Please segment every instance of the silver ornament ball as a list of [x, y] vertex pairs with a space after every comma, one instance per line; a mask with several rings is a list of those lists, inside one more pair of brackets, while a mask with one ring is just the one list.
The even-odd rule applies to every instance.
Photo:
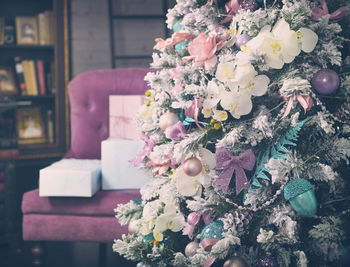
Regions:
[[191, 241], [193, 242], [188, 243], [185, 249], [185, 253], [186, 257], [190, 257], [194, 256], [197, 252], [197, 250], [199, 247], [199, 243], [195, 241]]
[[202, 170], [202, 163], [199, 159], [195, 157], [191, 157], [186, 160], [185, 161], [183, 164], [183, 169], [185, 173], [186, 174], [190, 176], [195, 176], [199, 174]]
[[171, 112], [167, 112], [160, 117], [159, 122], [159, 126], [162, 131], [164, 131], [169, 127], [175, 125], [179, 120], [179, 118], [177, 114]]
[[137, 232], [138, 230], [138, 220], [135, 220], [131, 221], [128, 225], [128, 230], [129, 234], [133, 234]]
[[226, 261], [225, 262], [223, 266], [224, 267], [248, 267], [248, 265], [244, 259], [238, 256], [234, 256], [232, 257]]

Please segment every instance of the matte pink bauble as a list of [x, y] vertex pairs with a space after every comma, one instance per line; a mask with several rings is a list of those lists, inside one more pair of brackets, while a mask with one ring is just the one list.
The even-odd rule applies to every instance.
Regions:
[[191, 241], [193, 242], [188, 243], [185, 249], [185, 253], [186, 257], [190, 257], [194, 256], [197, 252], [197, 250], [199, 247], [199, 243], [195, 241]]
[[169, 127], [175, 125], [179, 120], [179, 118], [177, 114], [171, 112], [167, 112], [160, 117], [159, 122], [159, 127], [160, 127], [162, 131], [164, 131]]
[[195, 157], [191, 157], [186, 160], [185, 161], [182, 166], [183, 166], [184, 173], [190, 176], [195, 176], [199, 174], [202, 170], [202, 163], [199, 159]]
[[128, 230], [129, 234], [132, 234], [137, 232], [138, 230], [138, 220], [135, 220], [131, 221], [128, 225]]

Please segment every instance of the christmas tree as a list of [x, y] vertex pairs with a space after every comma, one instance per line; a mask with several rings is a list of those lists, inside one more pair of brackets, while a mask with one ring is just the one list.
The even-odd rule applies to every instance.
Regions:
[[347, 0], [273, 0], [178, 0], [175, 7], [167, 13], [167, 25], [174, 33], [166, 40], [157, 38], [151, 67], [157, 69], [144, 77], [152, 89], [145, 93], [147, 101], [141, 109], [137, 120], [145, 142], [144, 148], [133, 161], [135, 165], [150, 170], [153, 179], [141, 188], [142, 201], [135, 200], [116, 208], [116, 216], [121, 224], [129, 224], [129, 234], [114, 242], [113, 249], [131, 261], [139, 262], [138, 266], [350, 266], [349, 262], [345, 263], [349, 248], [350, 191], [348, 161], [350, 154], [350, 128], [348, 124], [350, 111], [350, 55], [349, 50], [350, 22]]

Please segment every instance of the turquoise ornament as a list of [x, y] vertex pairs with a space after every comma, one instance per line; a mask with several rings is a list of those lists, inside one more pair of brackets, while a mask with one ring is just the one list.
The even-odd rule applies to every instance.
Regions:
[[175, 33], [176, 32], [180, 30], [185, 28], [180, 24], [182, 22], [180, 21], [182, 20], [178, 21], [173, 25], [172, 29]]
[[294, 210], [302, 217], [312, 217], [316, 214], [317, 210], [317, 203], [315, 195], [312, 189], [312, 186], [310, 182], [303, 178], [298, 178], [292, 180], [285, 185], [284, 190], [284, 196], [287, 201], [289, 201]]
[[225, 232], [224, 225], [224, 224], [221, 220], [217, 220], [206, 225], [201, 232], [200, 237], [200, 241], [204, 240], [206, 238], [214, 238], [221, 239], [223, 238], [222, 233]]
[[182, 42], [178, 44], [175, 45], [175, 49], [177, 52], [181, 51], [181, 49], [189, 44], [189, 43], [187, 40], [186, 42]]
[[154, 238], [153, 233], [149, 233], [151, 234], [141, 236], [143, 237], [143, 241], [147, 243], [151, 242]]

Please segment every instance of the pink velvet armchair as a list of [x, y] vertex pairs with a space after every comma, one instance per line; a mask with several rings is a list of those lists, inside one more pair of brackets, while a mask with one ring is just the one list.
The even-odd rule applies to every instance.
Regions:
[[[139, 190], [128, 190], [98, 191], [92, 198], [75, 198], [71, 197], [59, 198], [39, 197], [38, 189], [24, 193], [22, 202], [23, 222], [23, 240], [28, 241], [69, 241], [74, 242], [83, 241], [98, 242], [102, 244], [111, 243], [116, 238], [120, 238], [122, 234], [127, 232], [127, 227], [118, 225], [113, 209], [120, 203], [125, 203], [132, 199], [140, 199]], [[70, 117], [71, 125], [71, 148], [66, 157], [84, 159], [101, 159], [101, 141], [108, 138], [108, 112], [109, 95], [118, 95], [143, 94], [147, 89], [144, 77], [149, 69], [114, 69], [112, 70], [99, 70], [83, 73], [74, 78], [69, 84]], [[43, 261], [38, 257], [42, 254], [38, 247], [31, 250], [37, 256], [33, 263], [39, 265]], [[100, 253], [104, 249], [105, 245], [100, 246]], [[102, 258], [100, 264], [104, 263]]]

